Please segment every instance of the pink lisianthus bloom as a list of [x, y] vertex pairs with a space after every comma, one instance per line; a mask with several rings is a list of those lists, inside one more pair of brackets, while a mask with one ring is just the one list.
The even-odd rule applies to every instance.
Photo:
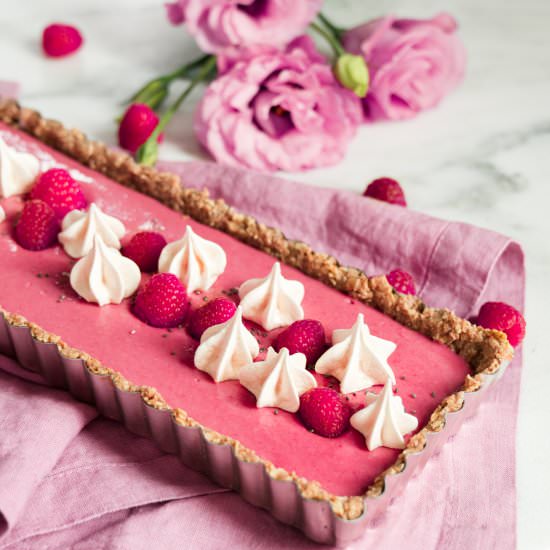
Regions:
[[466, 59], [465, 48], [456, 33], [457, 25], [453, 17], [448, 14], [441, 14], [429, 20], [396, 19], [393, 15], [377, 19], [347, 31], [343, 38], [344, 47], [349, 51], [363, 55], [367, 63], [371, 77], [369, 92], [364, 99], [365, 115], [369, 120], [388, 119], [398, 120], [412, 117], [423, 110], [431, 108], [438, 104], [442, 98], [459, 84], [464, 75]]
[[255, 44], [283, 45], [304, 32], [309, 24], [321, 8], [322, 0], [176, 0], [175, 2], [166, 4], [168, 17], [174, 25], [185, 23], [188, 30], [203, 50], [210, 53], [218, 53], [228, 46], [245, 46]]
[[348, 144], [362, 120], [361, 102], [355, 94], [339, 85], [326, 61], [316, 50], [312, 40], [307, 35], [296, 39], [283, 50], [263, 46], [240, 50], [240, 57], [236, 57], [236, 49], [218, 59], [221, 75], [209, 85], [196, 111], [195, 118], [195, 131], [199, 140], [217, 161], [232, 165], [243, 166], [262, 171], [296, 171], [335, 164], [344, 157]]

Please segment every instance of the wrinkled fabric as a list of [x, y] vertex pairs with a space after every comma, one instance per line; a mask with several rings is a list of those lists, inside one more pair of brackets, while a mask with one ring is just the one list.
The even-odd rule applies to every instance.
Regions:
[[219, 59], [218, 65], [222, 71], [221, 75], [208, 86], [195, 112], [194, 125], [197, 138], [218, 162], [228, 165], [247, 167], [263, 172], [280, 170], [295, 171], [336, 164], [344, 157], [348, 145], [362, 119], [360, 100], [354, 93], [340, 86], [335, 79], [331, 68], [317, 51], [310, 37], [302, 36], [290, 43], [284, 50], [263, 46], [229, 51]]
[[393, 16], [385, 16], [353, 28], [346, 32], [343, 37], [343, 43], [347, 50], [364, 56], [369, 69], [371, 80], [369, 91], [363, 102], [365, 115], [368, 120], [379, 120], [384, 119], [397, 120], [410, 118], [422, 111], [436, 106], [442, 98], [454, 89], [463, 79], [466, 63], [466, 55], [464, 46], [457, 34], [457, 24], [453, 17], [443, 12], [429, 20], [399, 19]]
[[166, 5], [168, 19], [174, 25], [185, 24], [188, 31], [196, 40], [201, 49], [210, 53], [219, 53], [229, 46], [247, 46], [260, 44], [283, 45], [304, 32], [321, 7], [323, 0], [178, 0]]
[[[44, 387], [39, 376], [24, 370], [11, 359], [0, 358], [0, 548], [35, 550], [47, 548], [108, 549], [184, 548], [217, 549], [221, 547], [263, 550], [282, 548], [310, 549], [319, 548], [294, 529], [280, 524], [267, 513], [249, 505], [239, 497], [180, 464], [175, 457], [161, 453], [152, 442], [129, 433], [119, 424], [99, 417], [92, 407], [75, 401], [66, 393]], [[453, 307], [462, 316], [472, 315], [485, 300], [503, 300], [523, 311], [524, 275], [522, 248], [507, 237], [465, 224], [445, 221], [346, 192], [315, 188], [265, 175], [204, 162], [164, 163], [159, 167], [180, 173], [185, 185], [204, 188], [265, 223], [280, 227], [290, 238], [301, 239], [373, 275], [399, 266], [414, 274], [421, 295], [429, 304]], [[501, 380], [486, 394], [484, 403], [473, 419], [466, 422], [438, 456], [431, 458], [423, 471], [409, 482], [402, 495], [393, 502], [382, 520], [369, 528], [363, 537], [348, 547], [355, 550], [402, 548], [405, 540], [409, 550], [484, 548], [514, 549], [516, 545], [515, 433], [521, 369], [521, 349]]]

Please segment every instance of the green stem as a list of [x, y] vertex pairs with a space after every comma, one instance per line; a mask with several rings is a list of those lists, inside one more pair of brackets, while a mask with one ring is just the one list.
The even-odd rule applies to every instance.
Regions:
[[216, 56], [204, 56], [201, 65], [197, 73], [173, 104], [163, 113], [155, 129], [144, 144], [138, 150], [136, 154], [137, 161], [146, 165], [153, 165], [156, 163], [158, 151], [158, 137], [167, 125], [182, 103], [199, 83], [206, 80], [214, 71], [216, 67]]
[[337, 37], [330, 31], [326, 29], [317, 23], [315, 22], [310, 23], [310, 27], [325, 39], [329, 43], [337, 57], [345, 53], [344, 49]]
[[188, 77], [191, 72], [195, 69], [202, 66], [202, 64], [206, 62], [210, 55], [206, 54], [186, 64], [165, 76], [163, 77], [171, 81], [178, 78], [183, 78]]
[[192, 72], [203, 64], [210, 56], [204, 55], [183, 65], [172, 72], [155, 78], [149, 81], [143, 86], [130, 98], [124, 103], [142, 102], [148, 104], [151, 97], [155, 95], [159, 89], [166, 90], [169, 85], [175, 80], [179, 78], [188, 78]]
[[339, 27], [335, 26], [322, 12], [319, 12], [318, 17], [321, 22], [334, 36], [340, 40], [342, 36], [346, 29]]
[[190, 83], [171, 106], [163, 113], [153, 134], [156, 134], [156, 138], [161, 133], [177, 110], [178, 110], [181, 104], [198, 84], [206, 79], [211, 72], [216, 68], [216, 57], [208, 55], [209, 56], [204, 56], [203, 64], [196, 76], [192, 79]]

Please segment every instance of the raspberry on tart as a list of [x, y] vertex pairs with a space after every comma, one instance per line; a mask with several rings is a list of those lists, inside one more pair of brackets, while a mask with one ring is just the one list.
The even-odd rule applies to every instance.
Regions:
[[131, 259], [137, 264], [142, 272], [150, 273], [156, 271], [158, 267], [158, 262], [162, 249], [167, 245], [166, 240], [161, 233], [150, 231], [142, 231], [134, 235], [128, 243], [121, 250], [122, 254]]
[[317, 434], [329, 438], [339, 437], [348, 427], [351, 414], [351, 409], [341, 394], [333, 389], [326, 387], [318, 387], [310, 390], [301, 396], [299, 414], [306, 428]]
[[184, 287], [177, 277], [169, 273], [155, 274], [144, 287], [139, 290], [134, 303], [133, 310], [136, 316], [146, 323], [154, 327], [171, 328], [180, 325], [184, 322], [189, 308], [189, 304], [186, 291]]
[[187, 329], [190, 335], [199, 341], [204, 331], [212, 326], [224, 323], [230, 319], [236, 313], [236, 306], [234, 302], [225, 298], [216, 298], [205, 305], [193, 311], [189, 318]]
[[36, 251], [40, 251], [52, 246], [56, 241], [60, 229], [58, 220], [53, 209], [42, 200], [34, 199], [26, 202], [18, 222], [15, 228], [15, 236], [18, 243], [25, 249]]
[[296, 321], [278, 335], [274, 342], [273, 348], [278, 351], [285, 346], [291, 354], [298, 353], [303, 353], [306, 357], [307, 365], [313, 365], [322, 354], [326, 347], [326, 338], [323, 326], [319, 321], [310, 319]]
[[40, 199], [49, 205], [53, 210], [59, 220], [62, 220], [66, 214], [73, 210], [81, 210], [86, 208], [88, 204], [83, 192], [77, 181], [71, 176], [67, 170], [60, 168], [52, 168], [41, 174], [38, 178], [31, 191], [30, 195], [31, 199]]

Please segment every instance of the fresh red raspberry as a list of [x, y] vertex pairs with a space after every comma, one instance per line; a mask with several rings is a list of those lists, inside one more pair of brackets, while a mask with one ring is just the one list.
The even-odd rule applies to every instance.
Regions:
[[155, 272], [158, 268], [158, 260], [162, 250], [167, 244], [166, 240], [160, 233], [149, 231], [143, 231], [135, 234], [122, 250], [122, 254], [131, 259], [136, 263], [142, 272]]
[[56, 242], [58, 234], [60, 230], [59, 223], [52, 208], [42, 200], [29, 200], [25, 204], [18, 222], [15, 228], [15, 236], [18, 243], [25, 249], [36, 251], [45, 249], [51, 246]]
[[416, 295], [416, 290], [414, 280], [412, 276], [407, 272], [400, 269], [396, 269], [385, 275], [390, 285], [398, 292], [403, 294]]
[[343, 433], [348, 426], [351, 414], [351, 410], [349, 406], [338, 392], [328, 387], [317, 387], [306, 392], [301, 396], [299, 413], [302, 420], [307, 428], [322, 436], [331, 438], [337, 437]]
[[50, 57], [61, 57], [66, 56], [78, 50], [81, 46], [83, 42], [82, 36], [78, 29], [71, 25], [55, 24], [51, 24], [44, 29], [42, 37], [42, 45], [44, 53]]
[[[155, 112], [147, 105], [137, 103], [129, 106], [124, 114], [119, 126], [118, 137], [120, 146], [134, 154], [148, 139], [158, 124], [159, 119]], [[162, 133], [157, 140], [162, 142]]]
[[187, 329], [191, 336], [199, 340], [205, 330], [212, 326], [223, 323], [233, 317], [236, 311], [236, 305], [231, 301], [225, 298], [217, 298], [191, 313]]
[[161, 273], [153, 276], [145, 286], [139, 290], [134, 303], [133, 310], [134, 314], [143, 321], [148, 324], [155, 327], [176, 327], [184, 322], [189, 306], [186, 290], [180, 281], [175, 275], [168, 273]]
[[526, 331], [526, 321], [520, 312], [513, 307], [505, 303], [499, 302], [486, 302], [480, 309], [477, 320], [477, 324], [485, 328], [497, 330], [504, 332], [507, 336], [510, 343], [513, 347], [517, 346], [523, 341]]
[[306, 357], [308, 365], [314, 364], [324, 351], [326, 346], [326, 338], [323, 326], [319, 321], [307, 319], [297, 321], [293, 323], [287, 328], [279, 334], [273, 344], [275, 350], [278, 351], [285, 346], [288, 349], [290, 354], [299, 353], [303, 353]]
[[76, 209], [85, 209], [88, 204], [80, 185], [73, 179], [67, 170], [59, 168], [52, 168], [41, 174], [38, 178], [30, 193], [31, 199], [39, 199], [47, 203], [53, 210], [59, 220], [62, 220], [67, 213]]
[[402, 206], [407, 206], [405, 196], [403, 190], [398, 182], [391, 178], [383, 177], [374, 180], [368, 185], [363, 194], [364, 196], [369, 197], [386, 202]]

